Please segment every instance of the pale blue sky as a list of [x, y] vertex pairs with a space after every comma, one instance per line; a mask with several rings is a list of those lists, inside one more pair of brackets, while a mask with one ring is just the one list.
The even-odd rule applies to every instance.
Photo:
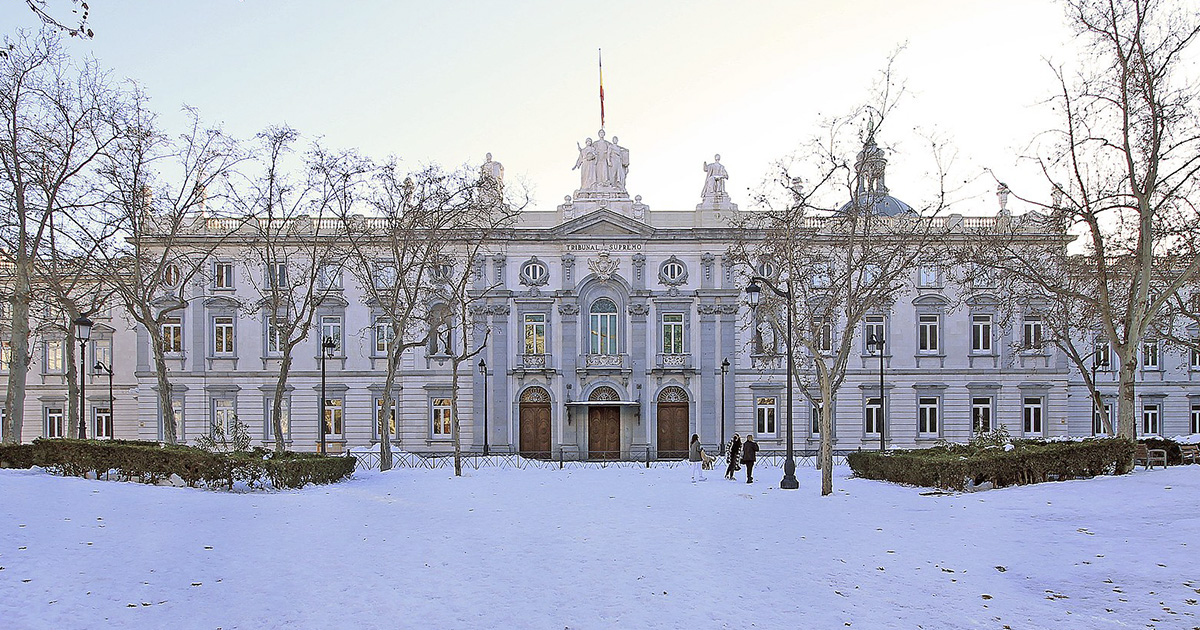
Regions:
[[[1036, 104], [1055, 88], [1043, 56], [1061, 59], [1068, 36], [1058, 4], [1045, 0], [641, 1], [406, 2], [396, 1], [125, 0], [92, 3], [93, 40], [72, 43], [72, 51], [90, 51], [117, 74], [141, 81], [168, 126], [179, 125], [178, 107], [186, 103], [243, 138], [274, 123], [286, 123], [337, 148], [356, 147], [373, 156], [396, 154], [408, 162], [479, 163], [490, 150], [511, 177], [523, 177], [533, 189], [538, 209], [549, 210], [578, 185], [575, 143], [596, 135], [598, 116], [596, 51], [604, 47], [607, 132], [632, 151], [628, 188], [656, 210], [691, 209], [699, 200], [704, 162], [719, 152], [731, 175], [729, 191], [743, 207], [772, 164], [815, 130], [819, 115], [839, 114], [861, 99], [891, 50], [908, 42], [898, 66], [912, 93], [880, 141], [895, 148], [888, 183], [895, 195], [917, 206], [930, 193], [910, 155], [921, 151], [907, 129], [934, 126], [955, 140], [962, 176], [973, 177], [988, 165], [1015, 186], [1025, 182], [1036, 195], [1045, 185], [1013, 167], [1016, 154], [1048, 120]], [[0, 34], [36, 23], [22, 2], [7, 0], [0, 9]], [[981, 180], [959, 212], [995, 212], [994, 184]]]

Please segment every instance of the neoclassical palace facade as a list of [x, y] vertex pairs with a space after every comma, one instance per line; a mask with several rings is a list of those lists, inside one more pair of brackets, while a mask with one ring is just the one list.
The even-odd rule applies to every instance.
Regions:
[[[770, 356], [776, 333], [759, 330], [744, 297], [745, 277], [728, 255], [737, 208], [724, 189], [728, 175], [718, 158], [705, 165], [700, 203], [690, 210], [656, 211], [626, 191], [627, 149], [601, 136], [579, 148], [580, 187], [553, 211], [528, 211], [480, 263], [478, 286], [494, 287], [474, 306], [465, 334], [478, 341], [489, 328], [488, 345], [469, 365], [460, 366], [462, 443], [470, 451], [521, 452], [541, 457], [636, 459], [679, 456], [693, 432], [710, 448], [737, 434], [753, 433], [766, 449], [784, 448], [785, 362]], [[1034, 318], [1003, 329], [987, 300], [952, 302], [944, 297], [954, 289], [936, 269], [915, 270], [909, 290], [885, 313], [870, 317], [854, 335], [861, 352], [836, 400], [835, 449], [879, 448], [879, 423], [884, 423], [887, 447], [919, 447], [940, 439], [966, 441], [978, 427], [1006, 426], [1014, 436], [1090, 435], [1098, 431], [1086, 389], [1064, 357], [1050, 347], [1020, 350], [1019, 336], [1039, 334]], [[265, 316], [244, 307], [256, 300], [250, 276], [264, 271], [236, 262], [237, 251], [220, 250], [210, 263], [212, 268], [184, 289], [189, 305], [167, 324], [168, 358], [180, 438], [189, 441], [237, 418], [259, 444], [274, 439], [269, 421], [277, 372]], [[324, 278], [336, 295], [323, 303], [307, 342], [300, 345], [284, 397], [287, 438], [293, 450], [315, 450], [323, 417], [333, 451], [378, 445], [377, 417], [385, 369], [376, 315], [350, 273]], [[88, 436], [151, 440], [163, 438], [148, 335], [114, 308], [92, 316], [96, 323], [85, 359]], [[442, 335], [462, 334], [460, 329], [431, 332], [429, 343], [406, 352], [399, 371], [394, 441], [398, 449], [416, 452], [450, 451], [451, 367]], [[1139, 431], [1165, 436], [1200, 431], [1200, 358], [1149, 342], [1139, 364]], [[63, 338], [43, 327], [34, 345], [22, 439], [68, 435]], [[794, 411], [796, 448], [815, 449], [819, 439], [811, 403], [797, 394]], [[335, 337], [337, 351], [326, 361], [325, 398], [321, 400], [320, 338]], [[888, 338], [881, 400], [879, 356], [865, 342], [870, 333]], [[1115, 395], [1116, 376], [1111, 362], [1097, 371], [1102, 390]], [[950, 216], [945, 220], [981, 227], [995, 218]], [[0, 315], [0, 335], [8, 335], [8, 309]], [[490, 157], [484, 172], [502, 176]]]

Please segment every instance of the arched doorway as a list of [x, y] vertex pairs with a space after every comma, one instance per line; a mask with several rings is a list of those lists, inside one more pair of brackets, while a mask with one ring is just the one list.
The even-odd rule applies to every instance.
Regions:
[[687, 392], [678, 386], [668, 386], [659, 393], [657, 404], [657, 417], [658, 459], [682, 458], [688, 456], [689, 424], [689, 406]]
[[546, 459], [551, 458], [551, 399], [547, 390], [541, 387], [530, 387], [521, 394], [519, 402], [519, 452], [523, 457]]
[[588, 459], [618, 459], [620, 455], [620, 408], [615, 403], [620, 400], [620, 396], [612, 387], [602, 386], [596, 388], [589, 396], [589, 402], [598, 403], [612, 401], [614, 405], [593, 404], [588, 407]]

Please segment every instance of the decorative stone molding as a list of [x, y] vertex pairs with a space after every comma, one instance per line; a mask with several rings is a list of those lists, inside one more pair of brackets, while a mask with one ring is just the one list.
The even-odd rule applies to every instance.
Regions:
[[616, 272], [619, 266], [620, 259], [612, 257], [610, 253], [606, 252], [599, 252], [596, 258], [588, 260], [588, 267], [590, 271], [603, 281], [609, 281]]
[[533, 256], [522, 265], [519, 276], [520, 284], [533, 287], [542, 286], [546, 285], [549, 280], [549, 274], [546, 265], [535, 256]]
[[648, 304], [636, 303], [629, 305], [628, 310], [629, 314], [633, 316], [646, 316], [650, 313], [650, 308]]
[[688, 279], [688, 270], [686, 264], [676, 256], [673, 255], [662, 263], [659, 268], [659, 282], [666, 286], [676, 287], [686, 284]]
[[578, 305], [572, 302], [568, 302], [559, 305], [558, 310], [561, 315], [578, 315], [580, 311]]
[[586, 365], [590, 367], [620, 367], [622, 364], [622, 359], [620, 355], [604, 355], [590, 354], [586, 356]]

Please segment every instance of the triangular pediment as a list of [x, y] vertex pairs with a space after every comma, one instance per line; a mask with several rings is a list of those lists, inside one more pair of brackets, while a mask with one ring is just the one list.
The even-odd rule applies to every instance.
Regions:
[[648, 237], [654, 233], [654, 228], [646, 224], [607, 209], [601, 209], [573, 219], [554, 228], [550, 231], [556, 236], [569, 236], [573, 235], [590, 236], [625, 236]]

